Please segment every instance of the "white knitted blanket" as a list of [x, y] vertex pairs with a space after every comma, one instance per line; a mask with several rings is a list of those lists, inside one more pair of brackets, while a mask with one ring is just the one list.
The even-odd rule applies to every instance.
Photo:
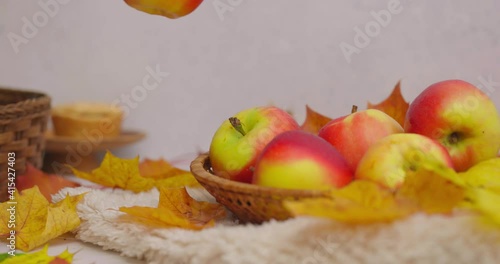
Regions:
[[[500, 230], [483, 230], [470, 215], [459, 214], [448, 216], [419, 214], [406, 219], [387, 224], [377, 224], [357, 226], [351, 226], [328, 220], [302, 217], [280, 222], [273, 221], [258, 225], [238, 225], [230, 219], [220, 222], [213, 228], [197, 231], [178, 229], [154, 229], [143, 225], [120, 221], [116, 221], [121, 214], [117, 209], [122, 206], [157, 206], [159, 194], [157, 190], [136, 194], [122, 190], [100, 189], [78, 188], [65, 188], [53, 197], [53, 201], [59, 201], [67, 192], [71, 195], [88, 192], [78, 207], [78, 213], [82, 219], [81, 226], [75, 231], [77, 239], [99, 245], [106, 250], [115, 250], [126, 256], [142, 259], [149, 263], [239, 263], [244, 264], [269, 263], [304, 264], [327, 263], [493, 263], [500, 263]], [[211, 198], [206, 192], [199, 190], [190, 190], [190, 194], [197, 199], [207, 200]]]

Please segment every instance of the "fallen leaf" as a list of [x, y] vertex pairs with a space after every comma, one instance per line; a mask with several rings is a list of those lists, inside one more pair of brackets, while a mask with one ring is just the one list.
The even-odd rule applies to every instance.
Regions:
[[101, 163], [99, 168], [94, 169], [91, 173], [83, 172], [71, 167], [74, 175], [80, 178], [82, 178], [107, 187], [116, 187], [137, 192], [146, 191], [152, 189], [155, 183], [154, 179], [142, 177], [139, 171], [139, 157], [132, 159], [123, 159], [116, 157], [107, 151], [103, 160]]
[[34, 186], [38, 186], [40, 192], [44, 195], [47, 200], [51, 201], [51, 195], [55, 194], [63, 188], [68, 187], [76, 187], [80, 186], [80, 184], [73, 182], [55, 174], [48, 174], [36, 168], [32, 164], [27, 164], [25, 173], [16, 177], [16, 186], [18, 189], [20, 191], [31, 188]]
[[373, 182], [361, 180], [355, 180], [347, 186], [340, 189], [332, 191], [331, 198], [311, 198], [294, 201], [285, 201], [284, 205], [291, 214], [295, 216], [305, 215], [328, 218], [348, 223], [362, 224], [380, 222], [387, 222], [406, 217], [415, 211], [415, 208], [410, 205], [398, 202], [390, 191]]
[[496, 193], [490, 190], [483, 189], [477, 188], [472, 188], [467, 191], [467, 198], [469, 199], [470, 203], [468, 207], [481, 213], [484, 218], [493, 222], [500, 226], [500, 193]]
[[120, 207], [119, 210], [127, 214], [128, 217], [134, 221], [150, 226], [161, 227], [176, 227], [197, 230], [213, 226], [216, 220], [225, 217], [225, 211], [222, 205], [199, 201], [194, 200], [187, 192], [185, 188], [170, 189], [168, 188], [160, 188], [159, 204], [157, 208], [136, 206], [132, 207]]
[[173, 19], [185, 16], [189, 14], [195, 10], [204, 0], [124, 0], [126, 4], [140, 11], [154, 15], [158, 15]]
[[24, 254], [17, 254], [14, 256], [10, 256], [6, 258], [2, 261], [0, 260], [2, 264], [37, 264], [41, 263], [56, 264], [68, 264], [72, 263], [72, 260], [74, 255], [67, 250], [56, 256], [48, 256], [48, 245], [45, 245], [43, 249], [37, 252]]
[[195, 188], [196, 187], [201, 187], [201, 185], [191, 173], [186, 173], [184, 174], [178, 175], [164, 179], [160, 179], [155, 181], [155, 186], [158, 188], [174, 188], [191, 187]]
[[424, 163], [416, 170], [408, 172], [402, 185], [396, 192], [397, 199], [404, 199], [412, 202], [422, 211], [430, 214], [435, 213], [448, 213], [463, 202], [465, 197], [465, 189], [459, 178], [457, 173], [452, 169], [438, 164]]
[[377, 104], [371, 104], [369, 101], [366, 108], [371, 109], [377, 109], [384, 112], [393, 118], [402, 126], [404, 126], [404, 124], [406, 113], [409, 107], [409, 103], [405, 101], [402, 95], [400, 86], [400, 82], [398, 82], [391, 93], [390, 96], [383, 101]]
[[478, 163], [464, 172], [458, 173], [459, 177], [465, 181], [466, 186], [474, 188], [484, 188], [495, 192], [500, 194], [500, 158], [493, 158]]
[[304, 122], [301, 126], [301, 129], [307, 132], [314, 133], [312, 134], [317, 134], [322, 127], [332, 120], [332, 119], [317, 112], [312, 109], [307, 105], [306, 106], [306, 118]]
[[142, 176], [147, 178], [158, 179], [162, 179], [178, 175], [181, 175], [189, 171], [183, 170], [175, 167], [163, 159], [154, 160], [150, 159], [146, 159], [139, 163], [139, 171]]
[[190, 171], [180, 169], [173, 166], [168, 162], [163, 159], [154, 160], [146, 159], [139, 164], [139, 170], [142, 177], [156, 179], [155, 186], [159, 187], [180, 188], [185, 186], [194, 187], [199, 187], [201, 186], [194, 176], [192, 175]]
[[[0, 226], [0, 238], [9, 238], [11, 230], [15, 230], [15, 235], [16, 247], [24, 251], [28, 251], [46, 243], [46, 242], [78, 227], [80, 223], [80, 220], [76, 210], [77, 203], [82, 199], [84, 194], [76, 196], [67, 196], [59, 202], [54, 204], [49, 203], [40, 191], [38, 187], [36, 186], [25, 190], [22, 193], [14, 192], [14, 199], [0, 204], [0, 219], [2, 223]], [[12, 220], [11, 212], [14, 212], [14, 220]]]
[[191, 187], [199, 187], [201, 186], [194, 176], [189, 171], [178, 169], [163, 159], [155, 160], [147, 159], [139, 164], [139, 157], [132, 159], [126, 159], [118, 158], [108, 151], [105, 156], [100, 166], [89, 173], [80, 171], [74, 168], [71, 168], [75, 176], [107, 187], [120, 188], [136, 192], [147, 191], [154, 187], [161, 188], [181, 188], [186, 186]]

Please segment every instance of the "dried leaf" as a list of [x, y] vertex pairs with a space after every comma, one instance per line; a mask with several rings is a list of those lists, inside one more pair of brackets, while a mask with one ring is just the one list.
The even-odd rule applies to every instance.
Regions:
[[332, 119], [317, 112], [313, 110], [307, 105], [306, 106], [306, 118], [304, 122], [301, 126], [301, 129], [308, 132], [315, 134], [317, 134], [322, 127], [332, 120]]
[[448, 213], [464, 201], [465, 195], [465, 190], [462, 182], [459, 178], [457, 173], [453, 169], [437, 164], [426, 163], [421, 165], [417, 171], [408, 172], [406, 177], [402, 185], [398, 190], [396, 195], [398, 199], [402, 199], [410, 201], [417, 205], [420, 210], [427, 213]]
[[305, 199], [297, 201], [286, 201], [284, 204], [288, 211], [294, 216], [305, 215], [329, 218], [344, 222], [361, 224], [365, 223], [386, 222], [406, 217], [416, 210], [409, 204], [402, 203], [396, 200], [391, 192], [375, 183], [369, 181], [359, 180], [355, 180], [345, 187], [341, 189], [332, 191], [332, 198], [317, 198]]
[[222, 205], [199, 201], [197, 201], [190, 197], [185, 188], [170, 189], [168, 188], [161, 188], [160, 191], [159, 203], [157, 208], [135, 206], [133, 207], [121, 207], [119, 210], [128, 214], [129, 217], [135, 221], [149, 226], [164, 227], [177, 227], [189, 229], [198, 230], [215, 225], [215, 220], [225, 217], [225, 211]]
[[406, 113], [409, 107], [409, 103], [405, 101], [402, 95], [400, 87], [400, 82], [398, 82], [391, 93], [390, 96], [383, 101], [378, 104], [371, 104], [369, 101], [366, 108], [371, 109], [377, 109], [384, 112], [393, 118], [402, 126], [404, 126], [404, 124]]
[[[33, 188], [27, 189], [20, 194], [16, 191], [14, 194], [14, 199], [0, 204], [0, 219], [2, 223], [0, 226], [0, 238], [9, 238], [11, 230], [15, 230], [15, 235], [16, 247], [24, 251], [29, 251], [32, 249], [44, 244], [48, 241], [76, 228], [80, 225], [80, 220], [76, 211], [76, 207], [79, 201], [83, 198], [83, 194], [76, 196], [67, 196], [59, 202], [54, 204], [50, 204], [40, 191], [36, 185]], [[15, 221], [11, 220], [11, 212], [15, 212]]]
[[24, 174], [20, 175], [16, 178], [16, 186], [18, 189], [20, 191], [31, 188], [36, 185], [47, 200], [51, 201], [51, 195], [55, 194], [63, 188], [68, 187], [76, 187], [80, 186], [80, 184], [73, 182], [55, 174], [47, 174], [30, 164], [26, 165], [26, 170]]
[[146, 159], [139, 164], [139, 170], [142, 177], [156, 179], [155, 186], [160, 187], [176, 188], [180, 188], [185, 186], [194, 187], [199, 187], [201, 186], [194, 176], [188, 171], [177, 168], [173, 166], [168, 162], [162, 159], [156, 160]]
[[152, 189], [155, 183], [154, 179], [142, 177], [139, 171], [139, 157], [132, 159], [122, 159], [114, 156], [108, 150], [99, 168], [95, 169], [90, 173], [83, 172], [71, 167], [72, 170], [76, 177], [82, 178], [107, 187], [116, 187], [137, 192], [146, 191]]
[[188, 15], [196, 9], [204, 0], [124, 0], [126, 4], [140, 11], [154, 15], [158, 15], [173, 19]]
[[24, 254], [16, 254], [16, 256], [7, 257], [5, 260], [0, 259], [2, 264], [17, 264], [21, 263], [26, 264], [37, 264], [41, 263], [56, 264], [68, 264], [72, 263], [72, 260], [74, 255], [67, 250], [66, 250], [57, 256], [48, 256], [48, 245], [45, 245], [43, 249], [37, 252]]

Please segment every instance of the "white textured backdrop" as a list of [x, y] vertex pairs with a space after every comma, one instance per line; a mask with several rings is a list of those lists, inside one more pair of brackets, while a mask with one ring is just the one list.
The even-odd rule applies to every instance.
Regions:
[[[189, 16], [175, 20], [145, 14], [129, 7], [121, 0], [109, 1], [43, 0], [35, 1], [1, 0], [0, 5], [0, 86], [41, 90], [51, 95], [54, 105], [81, 100], [117, 101], [129, 110], [124, 126], [128, 129], [144, 130], [149, 134], [146, 140], [121, 150], [118, 155], [173, 158], [208, 148], [212, 135], [223, 120], [244, 108], [271, 103], [293, 111], [299, 123], [305, 118], [305, 103], [321, 113], [334, 117], [348, 113], [352, 104], [364, 106], [367, 100], [378, 102], [387, 96], [398, 80], [402, 80], [403, 95], [410, 100], [431, 83], [449, 78], [461, 78], [482, 87], [500, 108], [500, 2], [495, 0], [470, 1], [466, 0], [425, 1], [391, 0], [374, 1], [348, 0], [335, 1], [327, 0], [306, 1], [294, 0], [261, 1], [253, 0], [205, 0], [198, 9]], [[365, 32], [367, 24], [370, 35], [369, 40], [354, 42], [359, 30]], [[357, 49], [347, 60], [340, 46], [350, 45]], [[391, 18], [377, 24], [374, 13], [383, 14], [392, 11]], [[149, 90], [134, 88], [142, 85], [145, 78], [151, 86]], [[165, 73], [149, 77], [148, 67]], [[225, 12], [215, 7], [225, 7]]]

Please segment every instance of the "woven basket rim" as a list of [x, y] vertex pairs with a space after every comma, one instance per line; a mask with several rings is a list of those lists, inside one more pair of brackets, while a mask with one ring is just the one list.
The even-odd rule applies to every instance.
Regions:
[[50, 98], [49, 97], [46, 93], [40, 91], [25, 89], [20, 89], [0, 86], [0, 94], [3, 93], [19, 94], [20, 95], [31, 96], [31, 98], [28, 98], [20, 101], [7, 104], [3, 105], [0, 105], [0, 107], [4, 107], [12, 104], [16, 104], [23, 101], [30, 100], [34, 100], [46, 98]]
[[13, 118], [30, 114], [35, 114], [42, 110], [47, 110], [51, 102], [50, 96], [42, 92], [38, 91], [18, 89], [14, 89], [10, 88], [0, 87], [0, 99], [7, 94], [15, 96], [19, 96], [18, 100], [12, 100], [12, 103], [8, 100], [4, 103], [0, 105], [0, 120], [9, 120]]
[[206, 153], [200, 155], [190, 163], [190, 169], [195, 178], [200, 181], [209, 182], [214, 185], [217, 185], [221, 189], [258, 196], [270, 196], [274, 195], [285, 196], [302, 197], [321, 196], [325, 195], [328, 191], [316, 190], [309, 190], [287, 189], [259, 186], [257, 185], [229, 180], [216, 175], [210, 172], [208, 167], [210, 163], [209, 159], [209, 155]]

